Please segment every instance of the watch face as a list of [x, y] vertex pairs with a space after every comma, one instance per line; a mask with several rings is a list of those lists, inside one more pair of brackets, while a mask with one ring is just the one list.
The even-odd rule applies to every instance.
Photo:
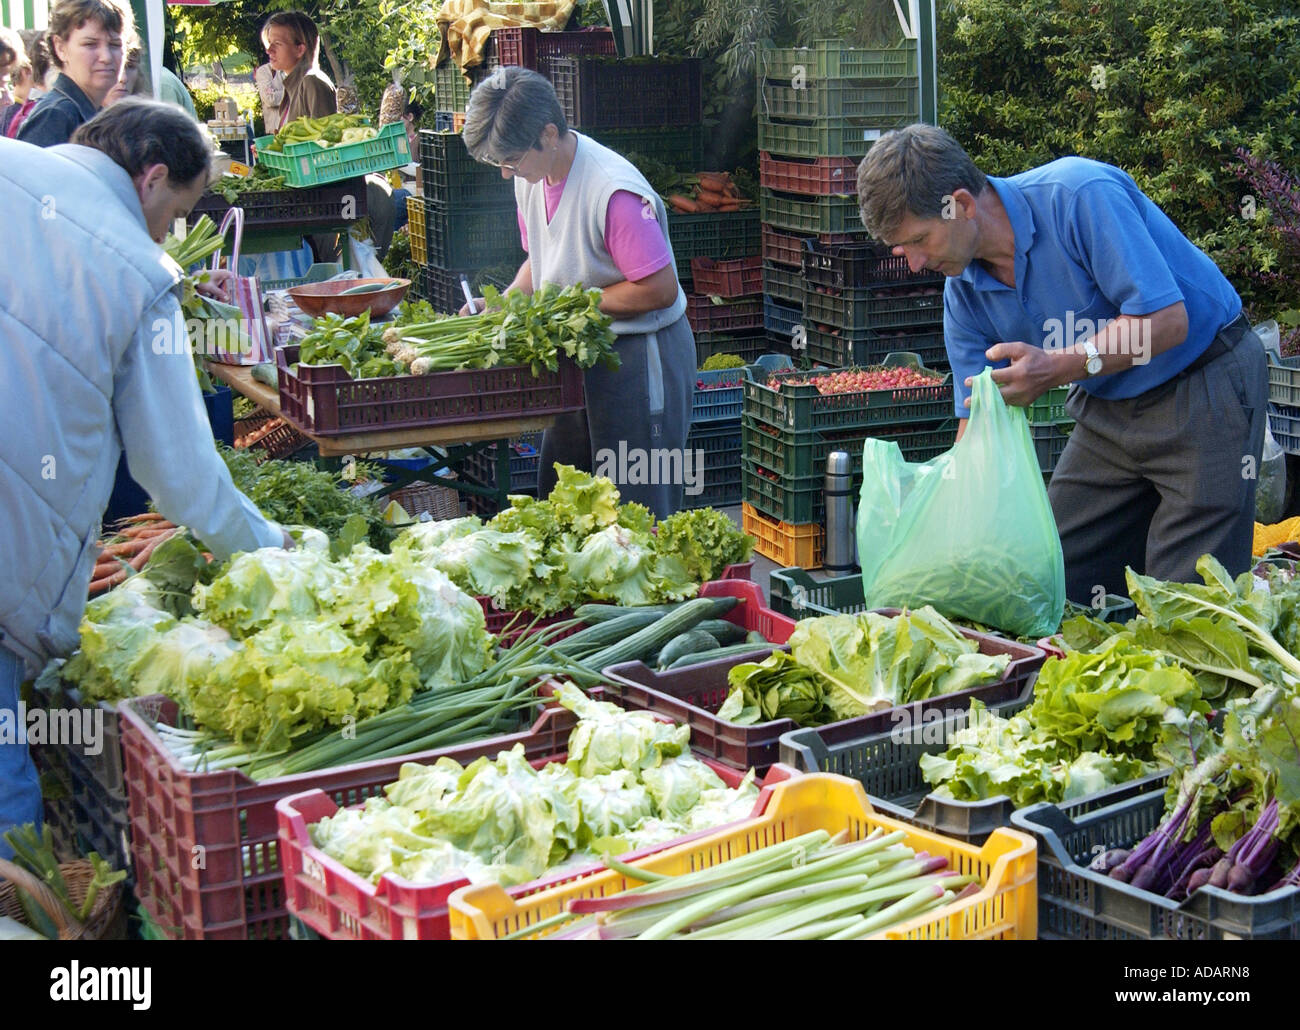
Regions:
[[1089, 375], [1097, 375], [1102, 369], [1103, 363], [1100, 356], [1092, 356], [1087, 359], [1086, 365], [1086, 369]]

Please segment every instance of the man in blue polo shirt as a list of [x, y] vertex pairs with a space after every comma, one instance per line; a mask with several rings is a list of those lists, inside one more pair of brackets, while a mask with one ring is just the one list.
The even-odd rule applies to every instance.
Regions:
[[1082, 158], [1064, 158], [1007, 179], [983, 175], [952, 136], [933, 126], [915, 125], [882, 136], [859, 167], [858, 192], [864, 225], [918, 271], [928, 269], [946, 274], [944, 338], [954, 373], [957, 412], [964, 432], [972, 378], [990, 364], [1007, 404], [1026, 406], [1053, 387], [1072, 384], [1066, 410], [1077, 421], [1048, 490], [1066, 558], [1067, 596], [1086, 605], [1103, 591], [1126, 594], [1125, 565], [1166, 580], [1199, 581], [1194, 566], [1201, 553], [1212, 553], [1235, 575], [1250, 565], [1256, 478], [1266, 419], [1267, 375], [1263, 348], [1244, 315], [1238, 294], [1210, 260], [1118, 168]]

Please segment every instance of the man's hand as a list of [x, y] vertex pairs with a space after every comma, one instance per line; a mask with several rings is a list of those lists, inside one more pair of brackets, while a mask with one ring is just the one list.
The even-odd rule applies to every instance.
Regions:
[[198, 283], [195, 288], [199, 293], [224, 303], [230, 303], [230, 284], [234, 277], [234, 273], [228, 269], [218, 269], [208, 271], [208, 281]]
[[[1022, 342], [1003, 342], [990, 347], [986, 352], [986, 358], [991, 362], [1010, 360], [1010, 366], [993, 370], [992, 377], [1008, 405], [1025, 407], [1052, 388], [1062, 383], [1059, 355], [1050, 354], [1039, 348]], [[969, 377], [964, 382], [968, 389], [972, 386], [973, 378]], [[966, 398], [965, 405], [970, 407], [970, 398]]]
[[282, 547], [286, 550], [294, 550], [298, 544], [287, 530], [282, 529]]

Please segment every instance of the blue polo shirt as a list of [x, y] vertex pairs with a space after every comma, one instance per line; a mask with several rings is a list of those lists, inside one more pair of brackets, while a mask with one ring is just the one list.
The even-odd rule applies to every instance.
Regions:
[[[1079, 381], [1090, 394], [1107, 399], [1131, 398], [1170, 380], [1200, 356], [1220, 329], [1237, 317], [1243, 307], [1237, 293], [1209, 257], [1190, 242], [1122, 169], [1087, 159], [1069, 156], [1009, 178], [987, 177], [1007, 211], [1015, 236], [1015, 288], [999, 283], [980, 262], [973, 262], [959, 275], [945, 281], [944, 337], [953, 370], [957, 416], [967, 417], [965, 377], [978, 375], [989, 363], [983, 353], [996, 342], [1020, 341], [1049, 349], [1084, 342], [1097, 330], [1099, 320], [1149, 314], [1182, 300], [1188, 316], [1188, 335], [1183, 343], [1125, 371]], [[1150, 340], [1137, 337], [1129, 343], [1136, 352], [1149, 347]]]

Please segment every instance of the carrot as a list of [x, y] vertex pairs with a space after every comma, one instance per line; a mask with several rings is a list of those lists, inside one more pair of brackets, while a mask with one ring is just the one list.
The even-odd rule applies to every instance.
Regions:
[[699, 184], [702, 189], [720, 193], [724, 192], [728, 184], [728, 179], [721, 174], [709, 172], [701, 172], [698, 176]]
[[711, 204], [716, 207], [726, 202], [728, 198], [721, 193], [708, 190], [701, 187], [697, 195], [697, 203], [700, 202]]
[[149, 540], [145, 546], [129, 563], [137, 572], [143, 570], [153, 552], [160, 544], [180, 530], [174, 528], [173, 531], [166, 534], [161, 534]]
[[676, 210], [681, 213], [698, 213], [699, 209], [698, 205], [693, 201], [686, 197], [678, 194], [674, 194], [666, 198], [669, 204]]
[[742, 210], [742, 205], [737, 201], [731, 200], [722, 204], [717, 208], [721, 212], [734, 212]]
[[726, 196], [738, 199], [742, 199], [742, 196], [734, 184], [729, 182], [723, 192]]
[[88, 594], [93, 596], [98, 593], [101, 593], [125, 581], [128, 577], [128, 569], [120, 569], [118, 571], [109, 576], [93, 580], [89, 583]]
[[129, 555], [137, 552], [143, 545], [134, 540], [113, 544], [104, 547], [101, 553], [101, 556]]

